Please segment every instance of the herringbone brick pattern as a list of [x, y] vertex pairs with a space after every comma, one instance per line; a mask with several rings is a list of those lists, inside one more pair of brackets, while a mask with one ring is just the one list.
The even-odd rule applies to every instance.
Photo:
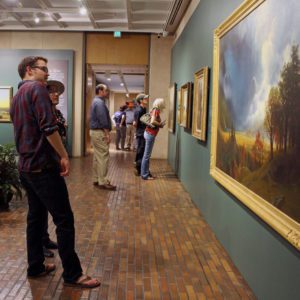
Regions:
[[[71, 201], [75, 217], [76, 233], [76, 248], [81, 260], [84, 271], [99, 278], [103, 284], [95, 290], [81, 290], [63, 286], [61, 276], [62, 270], [58, 254], [52, 259], [59, 267], [53, 275], [29, 281], [26, 276], [26, 253], [25, 238], [27, 201], [12, 201], [10, 211], [0, 213], [0, 299], [14, 300], [29, 299], [116, 299], [120, 300], [151, 299], [256, 299], [239, 273], [192, 201], [172, 172], [166, 161], [156, 160], [151, 161], [152, 174], [158, 177], [153, 181], [144, 181], [133, 175], [133, 153], [111, 152], [110, 173], [111, 182], [118, 185], [117, 191], [113, 192], [102, 191], [92, 186], [91, 171], [91, 157], [77, 159], [73, 159], [71, 175], [67, 180]], [[52, 238], [55, 239], [55, 229], [50, 217], [49, 230]]]

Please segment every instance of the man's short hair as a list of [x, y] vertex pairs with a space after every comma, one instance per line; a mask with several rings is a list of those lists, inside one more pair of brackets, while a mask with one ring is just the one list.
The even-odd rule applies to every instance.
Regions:
[[140, 104], [143, 99], [145, 99], [149, 98], [149, 95], [143, 94], [145, 93], [141, 93], [137, 95], [136, 100], [139, 104]]
[[22, 80], [25, 77], [27, 65], [28, 66], [32, 68], [37, 64], [35, 63], [39, 60], [43, 60], [46, 64], [48, 61], [46, 58], [39, 56], [30, 56], [22, 59], [18, 66], [18, 72]]
[[101, 91], [109, 90], [108, 86], [104, 84], [100, 83], [102, 84], [98, 84], [96, 87], [95, 92], [97, 96], [100, 90]]

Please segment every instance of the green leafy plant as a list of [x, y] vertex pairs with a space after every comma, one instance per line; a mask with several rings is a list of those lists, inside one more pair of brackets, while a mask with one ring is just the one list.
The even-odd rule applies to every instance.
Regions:
[[14, 195], [18, 198], [22, 198], [21, 185], [17, 168], [16, 155], [16, 151], [14, 145], [8, 144], [6, 145], [0, 145], [0, 206], [7, 208], [10, 201]]

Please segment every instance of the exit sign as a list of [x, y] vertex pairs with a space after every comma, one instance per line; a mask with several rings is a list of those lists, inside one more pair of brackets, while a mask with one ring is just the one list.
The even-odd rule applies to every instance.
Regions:
[[115, 31], [114, 33], [114, 37], [117, 38], [121, 38], [121, 31]]

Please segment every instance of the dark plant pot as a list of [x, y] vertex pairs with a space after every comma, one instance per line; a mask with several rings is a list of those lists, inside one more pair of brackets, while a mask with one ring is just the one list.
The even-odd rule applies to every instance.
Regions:
[[14, 193], [10, 192], [6, 195], [6, 198], [4, 195], [2, 190], [0, 188], [0, 209], [8, 209], [9, 207], [9, 202], [12, 200], [13, 194]]

